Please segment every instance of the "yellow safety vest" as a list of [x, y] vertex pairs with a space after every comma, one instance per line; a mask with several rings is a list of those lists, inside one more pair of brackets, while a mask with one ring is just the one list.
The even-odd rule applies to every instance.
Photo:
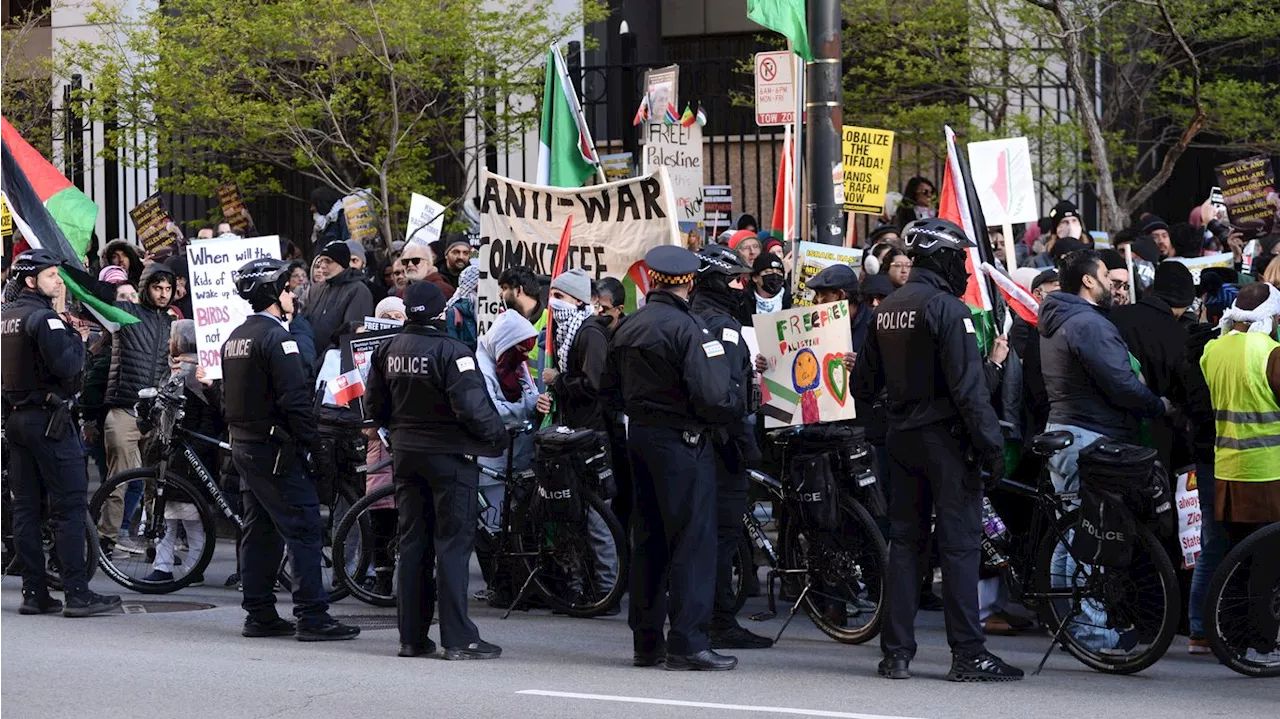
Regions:
[[537, 333], [535, 340], [534, 348], [528, 353], [528, 367], [535, 384], [538, 380], [540, 375], [539, 362], [542, 350], [540, 343], [543, 339], [548, 318], [549, 310], [545, 309], [535, 324], [534, 322], [534, 328]]
[[1207, 343], [1200, 362], [1210, 393], [1215, 415], [1216, 437], [1214, 471], [1217, 480], [1260, 482], [1280, 480], [1280, 406], [1267, 380], [1266, 369], [1269, 356], [1280, 344], [1262, 333], [1233, 332]]

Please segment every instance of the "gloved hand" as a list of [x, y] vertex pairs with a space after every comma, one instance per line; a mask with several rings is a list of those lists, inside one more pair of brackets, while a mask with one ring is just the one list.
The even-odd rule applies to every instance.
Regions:
[[998, 486], [1005, 475], [1005, 458], [1002, 451], [988, 453], [983, 459], [982, 466], [984, 483], [984, 489], [988, 492], [993, 490]]

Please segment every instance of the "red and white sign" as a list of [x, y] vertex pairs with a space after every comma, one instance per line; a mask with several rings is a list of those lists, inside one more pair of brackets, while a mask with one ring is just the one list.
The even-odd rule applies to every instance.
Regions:
[[363, 396], [365, 387], [360, 371], [356, 369], [338, 376], [328, 382], [328, 390], [333, 395], [336, 405], [347, 405], [356, 398]]
[[795, 109], [796, 99], [795, 88], [794, 55], [789, 51], [757, 52], [754, 65], [756, 122], [760, 126], [776, 126], [792, 124], [795, 119]]

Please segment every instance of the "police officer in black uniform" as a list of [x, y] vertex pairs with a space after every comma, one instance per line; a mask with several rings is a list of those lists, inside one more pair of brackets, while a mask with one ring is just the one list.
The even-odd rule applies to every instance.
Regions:
[[904, 229], [903, 238], [914, 265], [909, 282], [885, 299], [875, 311], [875, 324], [857, 361], [854, 395], [868, 403], [886, 386], [891, 486], [890, 558], [885, 603], [889, 611], [882, 636], [880, 675], [896, 679], [910, 678], [909, 663], [915, 654], [914, 621], [919, 599], [919, 558], [926, 549], [930, 516], [935, 509], [943, 581], [945, 622], [953, 659], [947, 678], [954, 681], [1004, 681], [1020, 679], [1023, 673], [986, 651], [976, 600], [980, 558], [982, 470], [996, 483], [1003, 474], [1003, 441], [987, 389], [970, 311], [960, 299], [967, 284], [966, 249], [972, 245], [960, 227], [941, 218], [916, 221]]
[[[12, 277], [23, 286], [18, 299], [4, 308], [2, 319], [2, 383], [6, 436], [10, 452], [10, 476], [14, 496], [13, 515], [16, 550], [23, 564], [23, 601], [18, 612], [27, 615], [61, 612], [68, 617], [86, 617], [118, 608], [121, 597], [99, 595], [88, 590], [86, 576], [86, 507], [87, 479], [84, 452], [69, 408], [84, 365], [84, 339], [62, 321], [52, 307], [52, 299], [65, 292], [56, 256], [42, 248], [21, 253], [11, 267]], [[47, 499], [56, 534], [56, 547], [66, 605], [50, 597], [46, 576], [46, 561], [41, 534], [43, 497]]]
[[[287, 286], [291, 264], [270, 258], [249, 261], [234, 276], [237, 292], [256, 312], [232, 332], [221, 348], [225, 414], [232, 446], [232, 461], [240, 477], [245, 523], [241, 540], [242, 606], [247, 614], [242, 634], [247, 637], [295, 636], [300, 641], [350, 640], [359, 634], [360, 628], [339, 623], [328, 614], [328, 594], [321, 577], [323, 527], [315, 483], [304, 470], [308, 451], [319, 456], [318, 437], [313, 416], [311, 390], [296, 341], [285, 326], [284, 315], [293, 311], [293, 296]], [[289, 547], [294, 582], [293, 601], [298, 624], [280, 618], [275, 609], [274, 587], [285, 544]]]
[[[634, 664], [651, 667], [664, 662], [668, 670], [730, 670], [738, 661], [710, 650], [708, 635], [715, 591], [716, 543], [715, 525], [716, 469], [710, 429], [740, 420], [744, 411], [744, 390], [733, 381], [726, 348], [690, 310], [688, 298], [700, 262], [696, 254], [675, 245], [653, 249], [644, 257], [653, 286], [643, 308], [622, 320], [612, 339], [604, 392], [618, 395], [629, 421], [628, 452], [634, 483], [633, 547], [629, 625], [633, 632]], [[672, 629], [665, 642], [663, 630], [669, 603]]]
[[[753, 428], [748, 422], [748, 406], [744, 406], [742, 416], [712, 431], [712, 443], [715, 456], [717, 493], [716, 501], [717, 539], [716, 588], [710, 634], [711, 648], [763, 649], [772, 646], [771, 640], [748, 631], [739, 624], [734, 611], [735, 599], [732, 584], [732, 563], [743, 535], [742, 517], [747, 508], [748, 464], [759, 461]], [[734, 250], [713, 243], [699, 253], [700, 264], [690, 303], [692, 313], [702, 320], [712, 337], [718, 340], [724, 348], [732, 381], [746, 392], [750, 391], [752, 376], [750, 352], [741, 334], [742, 324], [733, 316], [742, 303], [742, 279], [752, 271]]]
[[440, 601], [440, 636], [445, 660], [497, 659], [502, 649], [481, 639], [467, 612], [469, 568], [475, 538], [479, 468], [473, 458], [464, 455], [501, 456], [509, 440], [471, 350], [464, 343], [448, 336], [441, 314], [446, 301], [435, 283], [411, 283], [405, 297], [407, 323], [403, 331], [373, 352], [366, 399], [373, 421], [390, 431], [400, 535], [399, 556], [398, 610], [401, 658], [435, 653], [436, 646], [427, 636], [435, 608], [438, 584]]

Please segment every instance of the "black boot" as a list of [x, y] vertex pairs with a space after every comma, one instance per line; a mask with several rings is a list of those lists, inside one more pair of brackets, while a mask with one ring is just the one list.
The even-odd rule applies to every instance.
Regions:
[[633, 658], [633, 665], [637, 667], [651, 667], [661, 665], [665, 657], [665, 643], [660, 643], [652, 649], [644, 648], [635, 648]]
[[904, 654], [894, 653], [890, 653], [885, 655], [879, 663], [877, 672], [880, 676], [892, 679], [909, 679], [911, 675], [909, 668], [910, 657]]
[[434, 654], [437, 649], [436, 643], [427, 638], [423, 643], [401, 643], [397, 657], [408, 658]]
[[252, 638], [259, 638], [289, 636], [294, 636], [296, 632], [296, 627], [294, 623], [276, 616], [266, 619], [246, 618], [242, 632], [242, 636]]
[[76, 618], [87, 617], [111, 611], [119, 608], [121, 604], [121, 598], [117, 595], [101, 595], [87, 591], [82, 595], [67, 597], [62, 616]]
[[721, 655], [708, 649], [691, 655], [673, 655], [668, 653], [665, 658], [665, 669], [672, 671], [726, 671], [734, 669], [738, 662], [736, 658], [731, 656]]
[[35, 615], [57, 613], [63, 611], [63, 603], [55, 599], [46, 591], [39, 591], [24, 592], [23, 601], [19, 609], [20, 615]]
[[950, 681], [963, 682], [997, 682], [1016, 681], [1022, 679], [1024, 675], [1023, 671], [1006, 663], [986, 650], [973, 654], [967, 655], [953, 654], [953, 662], [946, 679]]
[[344, 624], [330, 617], [326, 617], [319, 623], [307, 625], [301, 625], [297, 628], [296, 639], [304, 642], [335, 641], [353, 639], [360, 635], [360, 627]]
[[498, 646], [480, 640], [461, 647], [445, 648], [442, 657], [447, 660], [485, 660], [499, 658], [502, 650]]
[[771, 639], [755, 634], [744, 628], [735, 621], [722, 624], [713, 623], [709, 633], [710, 644], [713, 649], [760, 649], [772, 647], [773, 643]]

